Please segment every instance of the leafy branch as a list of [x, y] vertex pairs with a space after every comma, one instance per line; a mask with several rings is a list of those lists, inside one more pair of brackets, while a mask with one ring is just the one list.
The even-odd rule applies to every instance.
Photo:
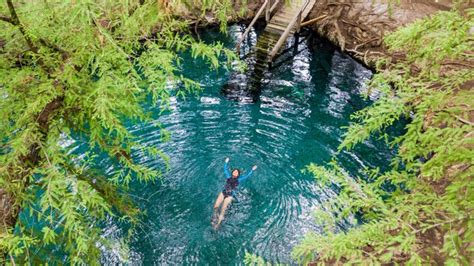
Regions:
[[[334, 224], [356, 213], [363, 217], [363, 224], [350, 228], [345, 232], [334, 232], [334, 227], [328, 225], [324, 234], [310, 234], [294, 249], [293, 256], [303, 263], [317, 262], [323, 264], [332, 264], [338, 262], [353, 264], [381, 264], [385, 263], [412, 264], [468, 264], [474, 257], [472, 248], [474, 224], [472, 169], [474, 154], [472, 150], [474, 125], [472, 120], [473, 100], [472, 82], [474, 76], [471, 51], [473, 42], [469, 32], [473, 26], [473, 9], [468, 9], [463, 12], [455, 8], [449, 12], [440, 12], [433, 16], [410, 24], [387, 36], [384, 41], [394, 55], [403, 54], [402, 59], [397, 55], [397, 60], [383, 59], [378, 63], [378, 70], [369, 85], [371, 89], [380, 91], [380, 97], [373, 105], [353, 115], [354, 122], [350, 125], [339, 149], [350, 149], [377, 133], [382, 135], [387, 143], [398, 149], [398, 154], [393, 160], [391, 169], [384, 173], [375, 172], [371, 175], [349, 177], [337, 163], [337, 158], [326, 167], [311, 165], [307, 168], [322, 185], [338, 186], [338, 197], [324, 203], [324, 210], [318, 213], [322, 225]], [[386, 130], [401, 118], [408, 119], [404, 133], [397, 137], [390, 136]], [[360, 197], [356, 187], [361, 189], [367, 197]], [[386, 192], [388, 185], [392, 187]]]

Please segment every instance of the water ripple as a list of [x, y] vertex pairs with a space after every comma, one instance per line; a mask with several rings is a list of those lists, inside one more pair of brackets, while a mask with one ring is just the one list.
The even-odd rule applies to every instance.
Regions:
[[[346, 56], [321, 45], [313, 54], [304, 42], [303, 51], [291, 60], [272, 71], [270, 82], [263, 88], [259, 103], [247, 104], [227, 100], [218, 94], [226, 76], [215, 72], [204, 71], [205, 67], [200, 65], [194, 66], [187, 71], [206, 88], [199, 98], [190, 98], [185, 101], [172, 98], [170, 111], [160, 114], [160, 110], [149, 110], [155, 113], [157, 120], [147, 124], [129, 126], [141, 145], [162, 149], [171, 159], [171, 170], [165, 174], [163, 181], [155, 184], [132, 184], [131, 191], [147, 214], [132, 240], [130, 261], [134, 264], [240, 264], [246, 250], [261, 255], [273, 262], [293, 263], [290, 254], [291, 250], [306, 232], [322, 230], [313, 222], [312, 213], [322, 201], [334, 196], [334, 191], [318, 186], [314, 181], [314, 177], [303, 174], [300, 169], [311, 162], [324, 163], [336, 152], [344, 131], [339, 127], [348, 125], [349, 115], [357, 109], [350, 103], [361, 101], [358, 93], [364, 89], [364, 83], [370, 76], [370, 72]], [[231, 157], [231, 166], [247, 172], [254, 163], [259, 167], [252, 177], [240, 185], [236, 199], [230, 207], [220, 231], [214, 231], [210, 225], [213, 202], [224, 185], [223, 162], [225, 157]], [[356, 169], [366, 165], [378, 165], [387, 160], [386, 150], [375, 144], [367, 143], [367, 151], [342, 153], [349, 167]], [[163, 168], [162, 160], [151, 157], [137, 150], [132, 155], [136, 161], [149, 167]], [[123, 233], [120, 226], [111, 221], [104, 233], [112, 238]], [[230, 39], [223, 39], [230, 48], [241, 33], [238, 25], [229, 30]], [[162, 143], [160, 127], [172, 132], [171, 142]], [[114, 252], [105, 254], [104, 264], [113, 264], [117, 256]], [[77, 142], [70, 145], [73, 152], [84, 150], [83, 144]], [[102, 165], [109, 167], [108, 174], [116, 170], [110, 161], [104, 159]], [[255, 43], [256, 35], [253, 31], [249, 43]], [[250, 47], [244, 44], [244, 51]]]

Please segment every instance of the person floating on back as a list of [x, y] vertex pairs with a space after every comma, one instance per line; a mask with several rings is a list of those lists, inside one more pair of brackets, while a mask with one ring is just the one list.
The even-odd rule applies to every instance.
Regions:
[[[246, 175], [240, 177], [240, 170], [236, 169], [232, 169], [232, 175], [229, 171], [228, 166], [229, 158], [225, 158], [224, 171], [226, 179], [226, 183], [223, 190], [218, 196], [214, 205], [214, 212], [212, 222], [215, 229], [217, 229], [224, 218], [225, 212], [228, 206], [232, 201], [235, 196], [235, 191], [238, 185], [252, 175], [253, 171], [254, 171], [258, 168], [255, 164], [252, 168]], [[218, 212], [218, 208], [222, 205], [220, 213], [216, 223], [215, 218]]]

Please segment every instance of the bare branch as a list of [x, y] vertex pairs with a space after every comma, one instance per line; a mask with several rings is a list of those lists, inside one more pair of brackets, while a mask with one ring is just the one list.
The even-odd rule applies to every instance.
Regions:
[[11, 17], [3, 15], [0, 15], [0, 20], [3, 21], [13, 24], [13, 22], [11, 18]]

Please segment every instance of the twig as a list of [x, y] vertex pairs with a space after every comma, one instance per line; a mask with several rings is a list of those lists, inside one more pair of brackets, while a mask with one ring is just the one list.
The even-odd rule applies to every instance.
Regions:
[[448, 110], [441, 110], [441, 112], [444, 112], [449, 114], [453, 116], [458, 120], [463, 123], [471, 126], [474, 126], [474, 123], [470, 121], [458, 116], [459, 115], [452, 114], [454, 113]]
[[373, 55], [379, 54], [378, 55], [382, 56], [386, 56], [387, 55], [381, 52], [375, 51], [371, 51], [369, 52]]
[[9, 254], [10, 260], [12, 264], [12, 265], [16, 266], [15, 262], [12, 256], [10, 255], [12, 254]]
[[363, 46], [369, 43], [378, 39], [379, 39], [379, 37], [375, 37], [373, 38], [372, 38], [368, 40], [364, 41], [364, 42], [357, 45], [356, 45], [354, 49], [356, 50], [361, 46]]
[[327, 17], [327, 15], [324, 15], [320, 16], [316, 18], [312, 19], [302, 23], [301, 24], [300, 26], [303, 27], [318, 21], [323, 19]]
[[[454, 248], [456, 252], [457, 257], [459, 257], [459, 254], [458, 249], [455, 243], [454, 244], [453, 236], [454, 235], [450, 234], [449, 233], [452, 245]], [[450, 222], [449, 227], [450, 227], [449, 229], [451, 232], [452, 228], [452, 225]]]
[[474, 126], [474, 123], [471, 122], [460, 117], [456, 115], [453, 116], [456, 118], [461, 122], [471, 126]]
[[200, 41], [201, 40], [200, 35], [198, 31], [198, 27], [200, 20], [196, 21], [194, 28], [194, 31], [196, 35], [198, 40]]
[[454, 61], [446, 61], [442, 63], [444, 65], [448, 64], [453, 65], [458, 65], [465, 66], [470, 68], [474, 68], [474, 66], [469, 64], [466, 64], [462, 62]]
[[345, 51], [354, 53], [358, 55], [363, 55], [365, 54], [361, 52], [353, 49], [346, 49]]
[[341, 19], [341, 21], [352, 26], [357, 27], [365, 31], [370, 32], [371, 32], [370, 29], [369, 29], [365, 26], [353, 23], [353, 22], [348, 21], [344, 19]]

